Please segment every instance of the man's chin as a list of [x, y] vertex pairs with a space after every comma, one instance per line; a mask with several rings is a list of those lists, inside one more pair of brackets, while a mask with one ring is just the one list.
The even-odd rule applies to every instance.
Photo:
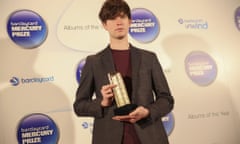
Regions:
[[125, 38], [125, 36], [118, 36], [117, 39], [121, 40]]

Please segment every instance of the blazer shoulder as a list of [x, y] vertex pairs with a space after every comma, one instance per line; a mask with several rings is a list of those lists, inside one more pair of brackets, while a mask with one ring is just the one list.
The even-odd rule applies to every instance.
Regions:
[[89, 55], [88, 54], [87, 59], [93, 61], [91, 60], [95, 61], [93, 60], [98, 60], [103, 56], [104, 56], [107, 50], [107, 49], [108, 48], [104, 49], [94, 54]]
[[155, 53], [151, 51], [140, 48], [137, 47], [133, 47], [133, 50], [137, 52], [138, 54], [139, 52], [142, 56], [149, 57], [156, 57], [156, 53]]

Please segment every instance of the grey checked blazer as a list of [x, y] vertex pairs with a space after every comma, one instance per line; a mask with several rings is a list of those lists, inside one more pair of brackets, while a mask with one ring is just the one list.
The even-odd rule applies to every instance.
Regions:
[[[132, 74], [132, 103], [143, 106], [149, 109], [150, 113], [149, 117], [134, 124], [137, 133], [142, 143], [143, 144], [168, 144], [168, 138], [162, 123], [161, 118], [170, 112], [173, 108], [174, 104], [174, 100], [172, 96], [167, 82], [159, 62], [155, 54], [151, 52], [137, 48], [131, 45], [130, 47]], [[92, 144], [121, 144], [121, 141], [123, 133], [123, 123], [118, 121], [112, 120], [113, 115], [113, 109], [117, 107], [115, 103], [111, 106], [104, 108], [100, 107], [102, 96], [100, 92], [102, 85], [109, 84], [108, 80], [107, 73], [116, 71], [115, 70], [110, 47], [109, 46], [97, 54], [87, 57], [85, 65], [83, 69], [79, 86], [76, 95], [75, 101], [73, 105], [76, 115], [81, 116], [89, 116], [94, 118], [94, 123], [92, 139]], [[97, 98], [92, 99], [94, 93]]]

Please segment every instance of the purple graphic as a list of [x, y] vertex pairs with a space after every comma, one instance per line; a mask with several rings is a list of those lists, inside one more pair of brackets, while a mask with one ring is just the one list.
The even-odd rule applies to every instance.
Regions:
[[186, 57], [185, 62], [185, 69], [187, 74], [192, 81], [199, 85], [204, 86], [208, 85], [214, 81], [217, 75], [217, 66], [215, 62], [207, 53], [200, 51], [196, 51], [192, 52]]
[[162, 121], [166, 132], [168, 136], [170, 135], [174, 128], [174, 124], [175, 122], [174, 117], [172, 112], [170, 113], [169, 113], [165, 116], [162, 118]]
[[129, 30], [129, 34], [130, 34], [132, 38], [140, 42], [144, 43], [148, 43], [153, 41], [158, 36], [160, 29], [159, 23], [157, 19], [153, 13], [146, 9], [141, 8], [137, 8], [132, 10], [132, 22], [131, 26]]
[[239, 31], [240, 31], [240, 7], [238, 7], [235, 12], [235, 23]]
[[24, 48], [31, 49], [31, 48], [35, 48], [42, 44], [45, 40], [47, 36], [47, 28], [45, 23], [43, 19], [36, 13], [32, 11], [28, 10], [20, 10], [11, 14], [8, 20], [7, 27], [8, 34], [11, 39], [18, 45]]
[[77, 82], [79, 83], [81, 78], [81, 73], [86, 61], [84, 60], [86, 59], [84, 59], [80, 61], [77, 68], [76, 75]]
[[58, 128], [57, 127], [53, 120], [48, 117], [47, 115], [41, 114], [31, 114], [22, 119], [18, 127], [17, 134], [18, 143], [21, 144], [29, 144], [33, 143], [42, 144], [57, 144], [59, 136]]

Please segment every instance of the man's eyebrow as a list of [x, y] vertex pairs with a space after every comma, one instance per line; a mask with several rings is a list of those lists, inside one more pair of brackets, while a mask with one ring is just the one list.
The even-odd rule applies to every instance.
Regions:
[[116, 14], [115, 17], [119, 16], [123, 17], [121, 16], [126, 16], [127, 14], [123, 12], [120, 12]]

